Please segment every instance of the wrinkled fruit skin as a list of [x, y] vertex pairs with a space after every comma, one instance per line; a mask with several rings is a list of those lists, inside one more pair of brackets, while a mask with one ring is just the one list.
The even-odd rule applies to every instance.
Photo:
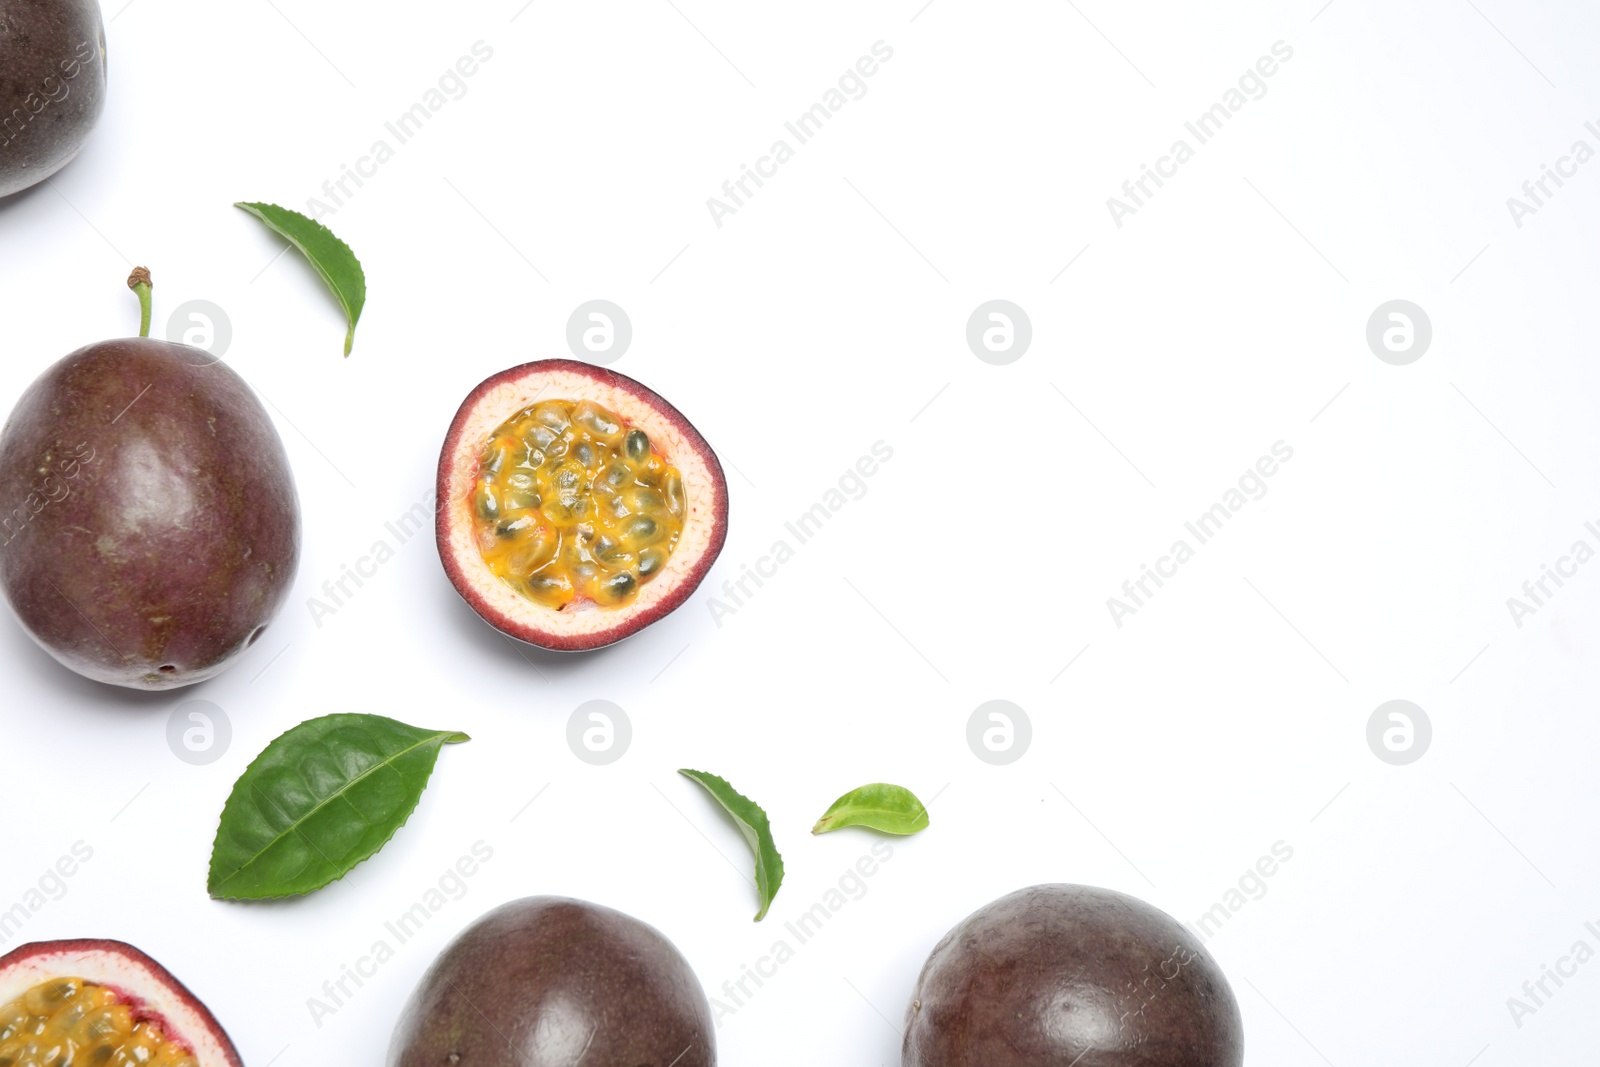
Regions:
[[126, 1000], [136, 1003], [135, 1019], [158, 1019], [163, 1033], [185, 1044], [201, 1067], [242, 1067], [242, 1061], [229, 1036], [210, 1010], [180, 981], [148, 955], [128, 943], [98, 938], [27, 943], [0, 957], [0, 1005], [6, 1004], [41, 982], [54, 978], [74, 977], [113, 988]]
[[577, 1063], [624, 1067], [715, 1067], [714, 1025], [706, 996], [686, 960], [664, 936], [650, 926], [612, 909], [560, 897], [530, 897], [500, 906], [467, 928], [433, 963], [403, 1011], [389, 1049], [387, 1067], [569, 1067]]
[[267, 413], [240, 376], [201, 349], [134, 337], [87, 346], [60, 360], [26, 390], [0, 434], [0, 588], [28, 633], [69, 669], [102, 682], [143, 689], [168, 689], [201, 681], [221, 671], [272, 619], [290, 589], [299, 558], [300, 512], [286, 454]]
[[49, 177], [73, 158], [84, 143], [103, 109], [106, 83], [106, 61], [101, 14], [96, 0], [8, 0], [0, 9], [0, 197], [21, 191]]
[[902, 1067], [1220, 1067], [1239, 1067], [1243, 1062], [1243, 1028], [1238, 1006], [1224, 975], [1193, 934], [1170, 916], [1132, 897], [1104, 889], [1073, 885], [1040, 885], [1012, 893], [980, 909], [948, 933], [934, 948], [918, 980], [907, 1017]]

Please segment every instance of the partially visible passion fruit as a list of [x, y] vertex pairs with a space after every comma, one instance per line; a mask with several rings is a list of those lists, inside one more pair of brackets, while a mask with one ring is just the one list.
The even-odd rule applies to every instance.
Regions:
[[642, 921], [608, 907], [568, 898], [539, 895], [505, 903], [469, 925], [435, 959], [406, 1003], [391, 1039], [386, 1064], [393, 1067], [716, 1067], [716, 1026], [710, 1003], [687, 959], [660, 931]]
[[554, 358], [513, 368], [483, 381], [463, 402], [450, 427], [442, 452], [438, 480], [437, 539], [444, 568], [458, 592], [481, 617], [509, 636], [552, 650], [581, 650], [601, 647], [631, 635], [681, 605], [702, 581], [726, 540], [728, 489], [720, 463], [706, 441], [678, 410], [656, 393], [626, 376], [579, 362]]
[[241, 1060], [226, 1032], [195, 996], [157, 962], [129, 944], [107, 940], [68, 940], [27, 944], [0, 958], [0, 1067], [241, 1067]]

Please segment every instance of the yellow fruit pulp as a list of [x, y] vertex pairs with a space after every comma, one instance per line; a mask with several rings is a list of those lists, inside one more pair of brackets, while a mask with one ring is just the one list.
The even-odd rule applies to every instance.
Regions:
[[687, 505], [681, 474], [655, 448], [647, 435], [610, 411], [588, 400], [545, 400], [519, 411], [492, 433], [480, 454], [478, 476], [472, 499], [479, 549], [492, 572], [529, 600], [559, 610], [585, 599], [606, 608], [628, 604], [662, 570], [681, 537]]
[[198, 1067], [190, 1048], [163, 1035], [159, 1023], [143, 1018], [113, 989], [72, 977], [53, 978], [32, 987], [24, 995], [0, 1008], [0, 1067]]

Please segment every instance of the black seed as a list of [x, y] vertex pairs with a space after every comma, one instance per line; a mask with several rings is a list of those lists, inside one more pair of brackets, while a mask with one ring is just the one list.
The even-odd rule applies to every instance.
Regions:
[[640, 515], [629, 524], [628, 531], [628, 536], [636, 540], [645, 540], [655, 536], [658, 528], [655, 520], [648, 516]]
[[649, 455], [650, 447], [649, 439], [643, 431], [635, 429], [629, 432], [625, 441], [626, 455], [635, 462], [641, 462]]
[[496, 528], [497, 535], [502, 538], [510, 538], [532, 525], [534, 520], [531, 516], [524, 515], [510, 521], [501, 523]]

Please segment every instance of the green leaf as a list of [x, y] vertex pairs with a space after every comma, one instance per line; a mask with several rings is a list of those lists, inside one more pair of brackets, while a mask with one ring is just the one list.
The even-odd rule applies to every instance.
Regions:
[[306, 721], [278, 737], [245, 769], [224, 806], [210, 864], [207, 891], [216, 899], [251, 900], [302, 895], [332, 883], [381, 849], [410, 816], [426, 786], [442, 746], [470, 740], [459, 732], [423, 730], [376, 715], [337, 714]]
[[784, 874], [783, 861], [775, 846], [768, 817], [761, 807], [735, 790], [725, 779], [709, 773], [681, 768], [680, 773], [702, 785], [735, 820], [755, 856], [755, 873], [760, 905], [754, 921], [759, 921], [765, 917], [781, 885]]
[[888, 783], [872, 783], [858, 788], [838, 798], [813, 827], [812, 834], [820, 834], [848, 826], [863, 826], [886, 833], [900, 835], [916, 834], [929, 826], [927, 809], [909, 789]]
[[300, 250], [337, 298], [347, 318], [348, 328], [343, 354], [348, 357], [352, 348], [355, 329], [363, 309], [366, 296], [366, 283], [362, 267], [350, 248], [322, 224], [296, 211], [265, 203], [240, 202], [233, 205], [252, 214]]

